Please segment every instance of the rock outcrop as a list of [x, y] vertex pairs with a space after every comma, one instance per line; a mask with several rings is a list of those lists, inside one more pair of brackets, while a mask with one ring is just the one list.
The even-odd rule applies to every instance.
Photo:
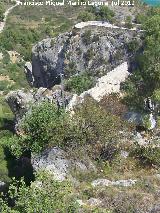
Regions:
[[48, 101], [57, 105], [57, 107], [63, 106], [63, 104], [66, 105], [72, 97], [72, 94], [68, 92], [64, 92], [63, 97], [62, 94], [62, 89], [60, 85], [56, 85], [50, 90], [46, 88], [42, 88], [42, 87], [35, 91], [33, 90], [26, 92], [23, 90], [11, 91], [6, 97], [6, 101], [10, 107], [15, 116], [16, 126], [15, 130], [16, 129], [17, 129], [19, 121], [20, 121], [27, 111], [28, 112], [31, 108], [31, 106], [39, 103], [43, 101]]
[[82, 172], [95, 171], [96, 169], [92, 162], [87, 159], [85, 162], [85, 163], [68, 157], [66, 152], [61, 149], [57, 147], [53, 147], [44, 151], [39, 155], [35, 156], [32, 156], [32, 162], [33, 168], [37, 171], [41, 170], [50, 172], [54, 177], [57, 180], [62, 181], [69, 178], [70, 180], [74, 180], [74, 179], [71, 174], [71, 171], [74, 172], [77, 170]]
[[84, 101], [86, 96], [90, 96], [98, 102], [102, 100], [104, 96], [109, 95], [113, 93], [120, 93], [120, 86], [125, 80], [129, 75], [127, 62], [124, 62], [108, 73], [104, 76], [98, 79], [96, 84], [95, 87], [92, 88], [87, 91], [86, 91], [79, 95], [79, 96], [75, 94], [71, 100], [68, 106], [67, 105], [67, 110], [72, 111], [73, 108]]
[[128, 50], [127, 46], [129, 42], [135, 39], [140, 41], [138, 34], [134, 31], [128, 30], [127, 29], [123, 30], [119, 28], [114, 29], [102, 27], [94, 26], [95, 27], [90, 26], [80, 29], [73, 28], [72, 32], [66, 33], [60, 35], [54, 39], [48, 38], [43, 40], [34, 46], [32, 50], [32, 69], [30, 69], [29, 80], [33, 86], [38, 87], [44, 87], [49, 88], [56, 84], [60, 82], [60, 74], [63, 73], [66, 78], [81, 72], [88, 71], [92, 76], [100, 77], [104, 75], [116, 67], [123, 62], [128, 60], [132, 54]]
[[18, 123], [25, 113], [30, 109], [32, 104], [38, 103], [42, 101], [47, 100], [51, 102], [55, 102], [58, 106], [59, 107], [64, 105], [68, 108], [66, 110], [71, 112], [76, 106], [84, 101], [86, 96], [90, 96], [94, 99], [99, 102], [104, 96], [114, 93], [119, 93], [120, 91], [120, 84], [125, 81], [125, 80], [129, 75], [127, 62], [125, 62], [120, 65], [108, 73], [104, 76], [98, 79], [96, 85], [92, 88], [87, 91], [84, 92], [79, 96], [75, 94], [73, 96], [71, 93], [64, 91], [64, 93], [62, 96], [62, 89], [60, 85], [55, 86], [51, 89], [44, 88], [42, 87], [40, 88], [36, 91], [31, 90], [31, 91], [26, 92], [22, 90], [14, 91], [10, 92], [7, 96], [6, 99], [12, 111], [15, 115], [16, 119], [16, 123]]
[[137, 180], [130, 180], [132, 179], [127, 180], [123, 180], [111, 181], [107, 179], [99, 179], [95, 180], [90, 184], [94, 187], [101, 186], [105, 187], [103, 186], [118, 186], [127, 187], [132, 186], [136, 184]]

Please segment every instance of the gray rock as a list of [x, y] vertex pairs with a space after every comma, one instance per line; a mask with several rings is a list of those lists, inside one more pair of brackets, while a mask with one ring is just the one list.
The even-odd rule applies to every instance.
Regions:
[[30, 92], [32, 91], [26, 92], [22, 91], [24, 90], [19, 90], [17, 91], [11, 91], [6, 97], [6, 101], [10, 107], [15, 116], [17, 121], [21, 119], [23, 116], [29, 109], [31, 105], [34, 101], [34, 98], [32, 93]]
[[121, 150], [121, 154], [120, 152], [121, 156], [122, 157], [126, 159], [129, 155], [129, 152], [128, 152]]
[[139, 132], [136, 132], [136, 135], [134, 137], [134, 141], [138, 143], [139, 145], [143, 146], [144, 144], [144, 146], [149, 144], [149, 141], [144, 138], [143, 137]]
[[44, 151], [41, 155], [33, 157], [32, 158], [32, 163], [33, 167], [36, 171], [40, 169], [41, 170], [46, 170], [50, 172], [54, 175], [55, 179], [62, 181], [66, 179], [68, 175], [68, 170], [70, 165], [70, 161], [65, 158], [65, 153], [61, 149], [57, 147], [58, 148], [54, 148]]
[[103, 203], [102, 202], [100, 199], [95, 198], [90, 198], [87, 202], [87, 206], [88, 204], [91, 208], [92, 207], [98, 206]]
[[49, 89], [40, 87], [37, 91], [29, 90], [31, 91], [26, 92], [23, 90], [11, 91], [6, 97], [6, 101], [10, 107], [15, 116], [15, 120], [16, 126], [15, 128], [17, 131], [18, 127], [18, 123], [20, 123], [20, 121], [27, 112], [31, 110], [31, 106], [34, 105], [36, 105], [44, 101], [48, 101], [57, 105], [57, 107], [60, 107], [64, 105], [67, 105], [69, 101], [72, 97], [72, 94], [68, 92], [64, 92], [64, 96], [63, 98], [62, 93], [61, 87], [60, 85], [56, 85], [58, 86], [54, 86], [50, 91]]
[[151, 213], [159, 213], [160, 211], [160, 204], [156, 204], [158, 205], [154, 205], [150, 212]]
[[142, 125], [143, 123], [143, 118], [141, 114], [142, 113], [132, 112], [128, 112], [122, 117], [129, 122], [133, 123], [137, 125]]
[[113, 185], [127, 187], [132, 186], [136, 184], [137, 180], [133, 180], [129, 179], [130, 180], [123, 180], [113, 181], [112, 184]]
[[[34, 46], [32, 50], [32, 75], [34, 80], [33, 85], [36, 87], [45, 87], [49, 88], [56, 84], [60, 82], [60, 73], [64, 73], [65, 77], [67, 78], [73, 75], [87, 70], [94, 75], [99, 76], [105, 75], [109, 71], [116, 67], [123, 62], [128, 60], [129, 53], [126, 48], [126, 44], [131, 41], [134, 36], [134, 32], [125, 30], [117, 29], [108, 29], [101, 27], [97, 27], [89, 27], [78, 30], [73, 29], [73, 31], [69, 33], [65, 33], [60, 35], [55, 39], [48, 38], [43, 40]], [[91, 34], [89, 38], [85, 38], [85, 34], [87, 30], [91, 30]]]
[[136, 184], [137, 180], [130, 180], [132, 179], [127, 180], [123, 180], [111, 181], [107, 179], [96, 179], [98, 180], [94, 180], [91, 184], [93, 187], [102, 186], [118, 186], [127, 187], [132, 186]]
[[29, 82], [32, 87], [34, 83], [34, 77], [32, 71], [32, 66], [31, 62], [26, 62], [25, 65], [25, 70], [26, 76], [28, 80], [28, 82]]
[[93, 187], [100, 186], [107, 186], [111, 185], [112, 182], [110, 180], [104, 179], [96, 179], [98, 180], [94, 180], [91, 184]]
[[93, 164], [90, 161], [86, 160], [87, 161], [86, 164], [83, 163], [77, 160], [71, 159], [70, 160], [67, 156], [67, 153], [61, 149], [57, 147], [52, 148], [48, 149], [41, 153], [41, 155], [32, 156], [32, 164], [35, 171], [44, 170], [44, 171], [48, 171], [53, 175], [56, 180], [62, 181], [69, 178], [71, 180], [75, 182], [74, 178], [72, 177], [71, 172], [73, 169], [73, 168], [83, 173], [86, 172], [95, 170], [95, 168]]
[[86, 201], [80, 200], [81, 199], [76, 200], [80, 207], [81, 206], [90, 206], [91, 208], [99, 206], [103, 203], [102, 202], [100, 199], [94, 198], [90, 198], [90, 199]]
[[49, 88], [56, 84], [60, 82], [59, 74], [63, 72], [65, 55], [64, 57], [64, 55], [67, 42], [71, 34], [67, 33], [57, 37], [55, 40], [51, 39], [52, 38], [45, 39], [37, 44], [37, 45], [33, 47], [32, 52], [32, 72], [34, 80], [33, 85], [36, 87], [45, 87]]

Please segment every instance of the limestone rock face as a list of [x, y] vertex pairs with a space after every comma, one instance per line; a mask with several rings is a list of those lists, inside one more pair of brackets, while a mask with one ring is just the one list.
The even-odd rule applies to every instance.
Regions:
[[60, 82], [60, 79], [59, 74], [64, 72], [63, 71], [64, 63], [65, 55], [64, 55], [67, 42], [71, 34], [67, 33], [57, 37], [55, 40], [50, 38], [46, 39], [43, 40], [33, 47], [32, 52], [32, 72], [34, 81], [33, 82], [33, 86], [38, 87], [45, 87], [49, 88], [56, 84]]
[[42, 88], [42, 87], [35, 91], [33, 90], [26, 92], [23, 90], [11, 91], [6, 97], [6, 101], [10, 107], [15, 116], [16, 125], [15, 126], [15, 130], [17, 130], [18, 124], [24, 115], [30, 110], [32, 105], [35, 105], [43, 101], [48, 101], [57, 105], [57, 107], [63, 106], [64, 103], [66, 105], [72, 97], [72, 94], [68, 92], [65, 92], [63, 98], [62, 96], [62, 92], [61, 87], [62, 86], [58, 85], [56, 86], [55, 86], [50, 90], [46, 88]]
[[31, 92], [27, 92], [27, 93], [22, 90], [18, 90], [16, 91], [12, 91], [6, 96], [6, 100], [15, 116], [16, 120], [18, 120], [22, 118], [24, 114], [28, 111], [30, 106], [34, 101], [34, 97], [32, 93]]
[[76, 169], [79, 171], [84, 172], [88, 172], [88, 170], [94, 171], [95, 170], [95, 166], [90, 162], [88, 160], [87, 164], [80, 162], [81, 161], [71, 159], [67, 157], [67, 153], [61, 149], [57, 147], [53, 147], [42, 152], [41, 154], [36, 156], [32, 156], [32, 163], [34, 170], [38, 171], [39, 170], [47, 171], [53, 174], [54, 178], [57, 180], [62, 181], [69, 178], [69, 179], [73, 180], [73, 178], [71, 174], [71, 169], [72, 171]]
[[30, 83], [31, 86], [33, 86], [34, 82], [34, 77], [32, 73], [32, 66], [31, 62], [26, 62], [25, 65], [24, 69], [25, 67], [25, 73], [29, 83]]
[[126, 187], [132, 186], [136, 184], [137, 180], [130, 180], [132, 179], [127, 180], [123, 180], [111, 181], [107, 179], [96, 179], [98, 180], [94, 180], [91, 184], [93, 187], [102, 186], [113, 186], [111, 185], [115, 186], [119, 186]]
[[[69, 78], [69, 77], [78, 73], [86, 71], [90, 72], [93, 76], [100, 77], [104, 75], [119, 65], [128, 60], [131, 56], [127, 48], [127, 44], [135, 37], [135, 31], [131, 31], [127, 30], [106, 28], [96, 26], [92, 27], [88, 26], [81, 29], [74, 29], [69, 33], [65, 33], [60, 35], [55, 39], [48, 38], [43, 40], [34, 46], [32, 50], [32, 69], [31, 73], [32, 77], [28, 80], [34, 79], [32, 83], [34, 87], [44, 87], [49, 88], [51, 87], [60, 81], [60, 73], [64, 73], [65, 78]], [[138, 35], [136, 33], [136, 38], [140, 40]]]

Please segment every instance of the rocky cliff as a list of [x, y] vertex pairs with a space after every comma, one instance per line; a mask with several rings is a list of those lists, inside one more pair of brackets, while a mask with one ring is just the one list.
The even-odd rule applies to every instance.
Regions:
[[70, 32], [59, 35], [58, 37], [54, 39], [48, 38], [43, 40], [34, 46], [32, 50], [32, 68], [30, 72], [27, 70], [30, 82], [33, 86], [38, 87], [44, 87], [49, 88], [56, 84], [60, 82], [60, 73], [63, 73], [66, 78], [81, 72], [88, 71], [92, 75], [97, 77], [101, 77], [114, 68], [123, 62], [130, 60], [130, 53], [128, 50], [128, 44], [134, 39], [139, 40], [137, 33], [135, 31], [119, 29], [114, 29], [95, 26], [89, 26], [81, 29], [74, 29]]
[[42, 88], [42, 87], [37, 90], [31, 90], [27, 92], [26, 92], [23, 90], [11, 91], [6, 97], [6, 101], [10, 107], [12, 111], [15, 116], [15, 130], [17, 131], [19, 130], [18, 127], [19, 122], [28, 111], [31, 110], [32, 106], [36, 104], [38, 104], [43, 101], [48, 101], [57, 105], [57, 107], [61, 107], [69, 102], [72, 97], [72, 94], [66, 91], [64, 93], [62, 97], [62, 90], [60, 85], [56, 85], [50, 90], [46, 88]]

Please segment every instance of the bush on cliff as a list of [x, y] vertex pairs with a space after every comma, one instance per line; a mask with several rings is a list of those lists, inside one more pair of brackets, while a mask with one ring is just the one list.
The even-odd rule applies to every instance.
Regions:
[[[114, 116], [102, 109], [95, 101], [88, 97], [84, 102], [75, 109], [75, 113], [72, 118], [65, 112], [61, 109], [57, 110], [56, 106], [50, 103], [45, 102], [33, 107], [31, 112], [27, 114], [21, 123], [20, 128], [21, 132], [21, 136], [15, 138], [11, 140], [10, 145], [13, 153], [17, 153], [19, 155], [21, 151], [28, 150], [32, 152], [40, 152], [46, 148], [56, 146], [61, 147], [64, 149], [71, 149], [74, 147], [82, 146], [87, 146], [94, 150], [98, 143], [103, 150], [104, 153], [104, 148], [108, 143], [112, 143], [113, 140], [118, 142], [120, 138], [119, 137], [119, 130], [123, 130], [127, 128], [125, 123], [120, 120], [117, 116]], [[97, 154], [97, 156], [101, 154], [101, 149]]]
[[68, 81], [67, 80], [65, 86], [67, 90], [71, 91], [77, 94], [80, 94], [85, 91], [89, 89], [94, 86], [94, 78], [90, 76], [89, 75], [88, 73], [84, 73], [76, 76], [71, 77]]

